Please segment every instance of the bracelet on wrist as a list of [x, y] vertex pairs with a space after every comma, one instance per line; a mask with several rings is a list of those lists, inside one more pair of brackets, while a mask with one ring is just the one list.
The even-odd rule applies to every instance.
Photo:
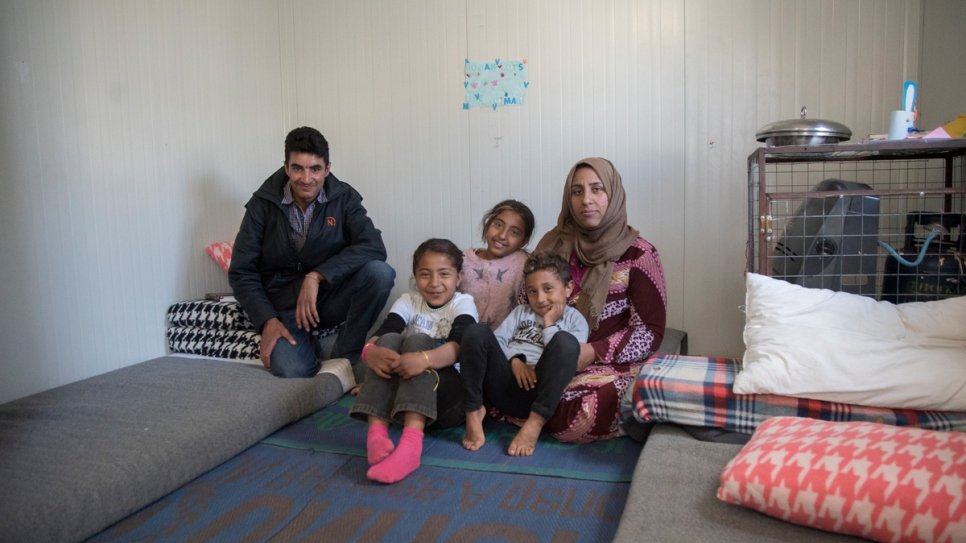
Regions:
[[371, 342], [365, 344], [361, 352], [360, 358], [364, 363], [366, 360], [368, 350], [374, 346], [375, 344]]

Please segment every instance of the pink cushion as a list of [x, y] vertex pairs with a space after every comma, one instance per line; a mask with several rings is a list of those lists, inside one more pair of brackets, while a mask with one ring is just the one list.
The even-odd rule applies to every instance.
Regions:
[[762, 423], [749, 441], [723, 471], [716, 496], [723, 501], [744, 506], [793, 523], [883, 541], [966, 542], [966, 434], [859, 422], [832, 422], [796, 417], [774, 417]]
[[210, 244], [205, 249], [206, 252], [219, 267], [227, 273], [229, 269], [230, 262], [232, 257], [233, 242], [229, 241], [223, 241]]

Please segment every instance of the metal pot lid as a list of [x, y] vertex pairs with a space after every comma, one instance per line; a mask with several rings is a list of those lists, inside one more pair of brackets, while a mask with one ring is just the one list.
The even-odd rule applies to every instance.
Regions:
[[772, 137], [791, 136], [819, 136], [826, 137], [830, 140], [846, 141], [850, 139], [852, 134], [851, 130], [843, 124], [833, 121], [818, 119], [809, 119], [805, 118], [807, 110], [804, 106], [801, 111], [801, 118], [783, 120], [770, 123], [761, 128], [756, 134], [756, 139], [763, 142]]

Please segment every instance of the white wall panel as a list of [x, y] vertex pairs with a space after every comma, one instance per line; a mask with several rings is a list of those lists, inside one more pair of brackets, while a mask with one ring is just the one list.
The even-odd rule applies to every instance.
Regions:
[[[0, 402], [164, 354], [164, 310], [172, 302], [228, 288], [225, 277], [202, 252], [206, 243], [235, 236], [244, 203], [268, 169], [280, 163], [281, 124], [275, 6], [255, 1], [239, 8], [238, 2], [46, 2], [2, 2], [0, 22], [4, 123], [0, 136], [0, 153], [3, 163], [3, 281], [0, 291], [4, 313], [2, 344]], [[273, 32], [259, 30], [266, 21]]]
[[[468, 49], [471, 62], [499, 58], [527, 59], [530, 82], [526, 106], [470, 110], [470, 180], [473, 192], [472, 213], [477, 222], [485, 210], [505, 197], [519, 198], [533, 209], [538, 223], [532, 246], [557, 222], [566, 175], [575, 161], [588, 156], [603, 156], [613, 161], [621, 173], [627, 193], [629, 221], [660, 249], [668, 276], [670, 323], [681, 328], [681, 294], [683, 287], [683, 240], [684, 102], [679, 91], [683, 84], [683, 1], [654, 2], [609, 1], [605, 2], [500, 2], [471, 4], [468, 14]], [[506, 17], [519, 4], [518, 17]]]
[[[885, 130], [888, 111], [897, 107], [900, 81], [919, 76], [922, 0], [603, 0], [455, 2], [448, 0], [201, 0], [11, 0], [0, 3], [0, 132], [2, 248], [0, 402], [165, 353], [163, 312], [170, 303], [229, 288], [225, 277], [202, 253], [206, 243], [234, 238], [248, 196], [281, 164], [283, 135], [296, 125], [316, 125], [331, 141], [335, 174], [357, 187], [386, 239], [399, 278], [395, 295], [408, 286], [411, 250], [424, 238], [445, 235], [461, 246], [478, 245], [480, 217], [496, 201], [511, 196], [531, 204], [538, 221], [536, 239], [556, 222], [565, 174], [576, 159], [593, 154], [612, 158], [624, 177], [631, 223], [660, 248], [669, 282], [669, 324], [689, 330], [693, 352], [740, 356], [746, 157], [757, 145], [753, 133], [766, 122], [793, 116], [804, 103], [812, 116], [839, 120], [858, 136]], [[524, 106], [462, 111], [463, 60], [527, 58], [530, 85]]]
[[465, 203], [468, 199], [466, 120], [460, 108], [462, 99], [462, 65], [465, 47], [465, 16], [462, 4], [436, 0], [404, 2], [282, 2], [280, 11], [283, 22], [281, 64], [286, 87], [284, 110], [288, 126], [309, 125], [320, 129], [330, 142], [334, 174], [360, 190], [374, 222], [381, 229], [399, 278], [394, 296], [408, 287], [412, 252], [421, 241], [430, 237], [449, 237], [462, 246], [470, 240]]
[[747, 156], [759, 145], [754, 134], [767, 122], [796, 117], [804, 104], [810, 117], [839, 121], [852, 128], [854, 141], [885, 131], [889, 111], [898, 107], [902, 80], [916, 77], [921, 7], [918, 1], [838, 0], [804, 1], [739, 0], [735, 1], [687, 0], [685, 9], [686, 77], [686, 192], [683, 210], [688, 218], [684, 255], [685, 265], [684, 322], [692, 336], [691, 349], [699, 354], [740, 356], [744, 347], [741, 342], [746, 211]]
[[919, 128], [931, 129], [966, 114], [966, 64], [962, 58], [963, 37], [962, 33], [963, 23], [966, 19], [966, 3], [961, 0], [928, 0], [923, 3], [922, 49], [921, 53], [920, 108]]

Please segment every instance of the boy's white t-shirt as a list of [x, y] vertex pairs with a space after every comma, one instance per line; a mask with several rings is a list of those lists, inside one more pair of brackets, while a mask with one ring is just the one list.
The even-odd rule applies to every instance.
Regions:
[[405, 334], [425, 333], [430, 337], [439, 340], [444, 340], [448, 337], [455, 318], [461, 315], [469, 315], [478, 321], [478, 315], [476, 305], [472, 296], [464, 293], [456, 292], [449, 302], [438, 308], [431, 308], [423, 297], [417, 293], [404, 293], [394, 302], [390, 309], [390, 313], [394, 313], [400, 316], [406, 324]]

